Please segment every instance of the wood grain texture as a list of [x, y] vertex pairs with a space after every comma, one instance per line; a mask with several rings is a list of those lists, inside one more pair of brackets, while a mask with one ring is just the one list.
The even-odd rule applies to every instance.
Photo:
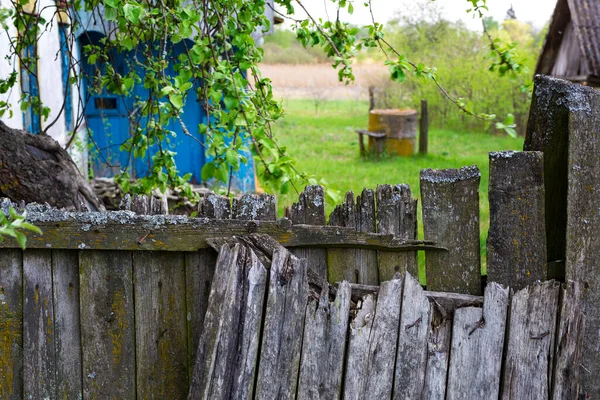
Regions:
[[426, 169], [421, 171], [421, 193], [424, 233], [426, 238], [435, 238], [440, 245], [447, 248], [449, 252], [441, 253], [430, 253], [426, 255], [426, 266], [427, 286], [429, 290], [471, 294], [476, 295], [481, 294], [480, 238], [479, 225], [479, 193], [480, 173], [476, 165], [459, 169], [434, 170]]
[[204, 218], [227, 219], [231, 219], [231, 206], [230, 199], [225, 196], [220, 196], [213, 193], [209, 193], [200, 200], [198, 204], [198, 216]]
[[506, 323], [508, 300], [508, 290], [494, 283], [489, 283], [485, 291], [483, 309], [472, 307], [460, 308], [455, 311], [454, 317], [446, 398], [450, 400], [457, 399], [497, 399], [500, 393], [500, 374]]
[[[325, 225], [326, 220], [325, 209], [325, 194], [322, 186], [309, 185], [304, 190], [299, 196], [298, 202], [286, 209], [286, 217], [290, 219], [293, 224], [320, 225]], [[327, 278], [327, 249], [313, 249], [295, 248], [290, 251], [299, 258], [305, 258], [311, 269], [324, 278]]]
[[23, 399], [23, 267], [22, 250], [14, 249], [0, 250], [0, 354], [3, 354], [0, 358], [0, 398], [10, 400]]
[[[373, 190], [369, 189], [363, 189], [361, 195], [357, 196], [356, 203], [356, 231], [364, 233], [372, 233], [376, 232], [376, 222], [375, 195]], [[357, 282], [362, 284], [373, 285], [379, 285], [377, 252], [373, 250], [366, 250], [358, 249], [356, 252], [356, 260]]]
[[83, 360], [83, 382], [84, 398], [97, 399], [111, 398], [128, 399], [136, 399], [136, 388], [135, 384], [136, 370], [133, 281], [132, 253], [125, 251], [81, 251], [79, 255], [80, 265], [80, 302], [81, 336]]
[[[417, 200], [412, 198], [410, 187], [407, 185], [378, 185], [376, 191], [378, 234], [390, 234], [397, 238], [407, 240], [412, 240], [416, 239], [417, 231]], [[396, 272], [404, 273], [408, 272], [414, 276], [418, 276], [418, 271], [417, 252], [394, 253], [379, 251], [379, 279], [382, 281], [392, 279]]]
[[556, 331], [557, 314], [560, 284], [555, 281], [548, 281], [541, 284], [535, 284], [527, 287], [514, 294], [511, 301], [510, 320], [507, 342], [507, 349], [504, 363], [502, 399], [549, 399], [553, 366], [553, 348]]
[[445, 400], [446, 388], [449, 364], [452, 326], [452, 321], [450, 316], [436, 304], [434, 303], [428, 341], [427, 365], [424, 388], [422, 399], [427, 400]]
[[75, 399], [82, 398], [82, 370], [80, 324], [80, 315], [79, 260], [77, 251], [52, 250], [52, 264], [53, 286], [55, 343], [56, 351], [56, 391], [58, 399]]
[[[329, 248], [327, 251], [328, 263], [328, 280], [333, 283], [345, 281], [352, 283], [357, 283], [356, 264], [356, 251], [352, 249]], [[350, 191], [346, 193], [343, 203], [336, 206], [330, 216], [329, 225], [333, 226], [346, 228], [351, 227], [354, 231], [356, 224], [354, 192]]]
[[186, 397], [188, 384], [186, 318], [185, 283], [185, 274], [184, 255], [180, 253], [156, 252], [134, 252], [133, 257], [134, 279], [136, 355], [136, 381], [138, 398], [162, 398], [181, 399]]
[[429, 328], [431, 321], [432, 307], [419, 282], [407, 272], [404, 278], [404, 286], [402, 296], [402, 308], [400, 316], [393, 398], [398, 400], [405, 399], [418, 399], [422, 397], [427, 367], [428, 341]]
[[293, 399], [296, 394], [297, 383], [300, 360], [304, 319], [308, 298], [307, 268], [305, 260], [298, 259], [283, 248], [279, 248], [274, 252], [270, 272], [269, 289], [262, 341], [256, 390], [256, 397], [263, 399]]
[[277, 220], [277, 200], [275, 196], [266, 194], [257, 195], [249, 194], [245, 194], [240, 198], [234, 199], [232, 205], [232, 218], [239, 220], [252, 220], [273, 221]]

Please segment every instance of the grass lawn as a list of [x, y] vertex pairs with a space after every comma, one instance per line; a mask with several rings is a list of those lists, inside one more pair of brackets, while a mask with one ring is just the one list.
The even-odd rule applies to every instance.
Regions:
[[[286, 100], [284, 104], [287, 115], [273, 127], [280, 144], [287, 147], [289, 154], [295, 158], [299, 170], [324, 179], [330, 187], [344, 193], [350, 189], [358, 195], [364, 187], [375, 189], [378, 184], [409, 184], [415, 197], [420, 198], [419, 179], [420, 169], [429, 168], [438, 169], [477, 165], [481, 171], [480, 199], [481, 215], [481, 246], [485, 274], [485, 241], [489, 225], [488, 187], [489, 175], [488, 152], [500, 150], [521, 150], [523, 145], [523, 138], [514, 139], [502, 134], [496, 135], [478, 132], [458, 132], [430, 128], [429, 139], [429, 153], [424, 156], [416, 155], [412, 157], [386, 157], [382, 159], [360, 159], [359, 154], [358, 139], [354, 129], [366, 129], [368, 117], [368, 103], [360, 101], [329, 101], [319, 104], [318, 113], [315, 112], [315, 103], [311, 100]], [[279, 201], [280, 215], [283, 215], [282, 209], [297, 199], [295, 194], [281, 197]], [[332, 211], [335, 205], [328, 201], [327, 206], [327, 216]], [[419, 221], [419, 234], [422, 238], [422, 226]], [[431, 115], [430, 120], [436, 116]], [[424, 278], [422, 272], [420, 278]]]

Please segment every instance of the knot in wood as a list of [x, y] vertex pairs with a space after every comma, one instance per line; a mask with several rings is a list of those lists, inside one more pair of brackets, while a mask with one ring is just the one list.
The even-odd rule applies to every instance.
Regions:
[[256, 221], [249, 221], [247, 225], [247, 229], [248, 233], [254, 233], [258, 231], [259, 223]]

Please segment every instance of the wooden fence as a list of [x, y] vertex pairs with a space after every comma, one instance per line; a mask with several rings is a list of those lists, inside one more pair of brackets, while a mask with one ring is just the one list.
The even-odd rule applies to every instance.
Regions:
[[[576, 393], [600, 397], [599, 343], [600, 313], [592, 308], [600, 294], [597, 218], [591, 210], [599, 210], [600, 179], [594, 180], [600, 169], [583, 147], [570, 143], [583, 129], [573, 121], [584, 120], [585, 104], [596, 101], [596, 94], [584, 90], [571, 110], [572, 89], [538, 79], [533, 105], [532, 130], [524, 152], [490, 153], [490, 232], [488, 238], [488, 284], [483, 284], [480, 272], [479, 170], [474, 166], [453, 170], [425, 170], [421, 172], [422, 221], [426, 239], [417, 240], [417, 205], [407, 185], [383, 185], [347, 195], [326, 220], [323, 188], [309, 186], [279, 220], [274, 196], [246, 196], [232, 201], [210, 194], [199, 205], [197, 218], [163, 215], [166, 205], [152, 198], [126, 198], [122, 211], [105, 213], [70, 213], [32, 204], [25, 207], [29, 220], [40, 227], [45, 235], [28, 235], [28, 250], [22, 252], [11, 239], [0, 243], [0, 398], [186, 398], [190, 384], [199, 384], [191, 395], [205, 398], [240, 393], [238, 398], [315, 397], [336, 390], [348, 398], [386, 397], [407, 398], [418, 392], [427, 398], [468, 398], [574, 398]], [[568, 108], [554, 114], [568, 126], [537, 130], [536, 106]], [[568, 135], [570, 168], [549, 157], [560, 135]], [[555, 168], [569, 170], [564, 176], [574, 180], [565, 196], [547, 179]], [[424, 293], [412, 277], [417, 276], [417, 251], [425, 251], [427, 289]], [[562, 226], [556, 214], [568, 197], [569, 211]], [[547, 279], [566, 276], [570, 281], [562, 287]], [[561, 225], [566, 252], [547, 245], [560, 242]], [[342, 301], [349, 301], [349, 313], [334, 310]], [[584, 351], [581, 355], [583, 322], [579, 299], [585, 315]], [[289, 250], [265, 244], [268, 236]], [[270, 342], [293, 347], [271, 349]], [[318, 321], [338, 322], [338, 326], [324, 326]], [[322, 364], [322, 353], [328, 356], [327, 369]], [[540, 140], [540, 131], [555, 136]], [[10, 202], [3, 200], [0, 207], [6, 212]], [[484, 396], [469, 396], [476, 387]], [[251, 238], [264, 238], [261, 247]]]

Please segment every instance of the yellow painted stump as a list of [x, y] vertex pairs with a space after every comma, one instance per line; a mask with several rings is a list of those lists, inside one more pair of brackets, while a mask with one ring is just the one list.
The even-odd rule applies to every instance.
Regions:
[[413, 109], [374, 109], [369, 112], [368, 131], [375, 133], [384, 133], [386, 138], [380, 139], [369, 136], [369, 151], [380, 153], [384, 152], [391, 155], [409, 156], [415, 154], [415, 150], [418, 116], [417, 111]]

